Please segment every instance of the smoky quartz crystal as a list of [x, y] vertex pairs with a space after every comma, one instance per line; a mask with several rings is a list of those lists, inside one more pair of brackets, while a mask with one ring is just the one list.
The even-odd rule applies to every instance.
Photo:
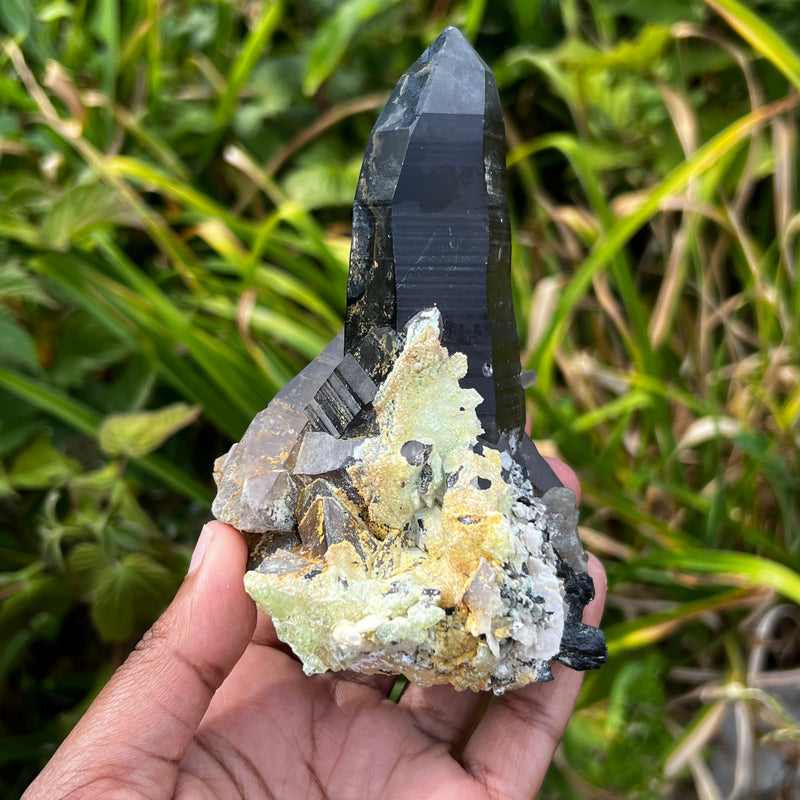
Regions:
[[421, 686], [449, 683], [460, 689], [501, 691], [550, 678], [553, 659], [579, 670], [600, 667], [607, 655], [603, 633], [581, 622], [582, 610], [595, 594], [577, 531], [578, 513], [573, 492], [563, 486], [524, 431], [524, 390], [510, 276], [511, 243], [505, 176], [505, 142], [503, 116], [493, 73], [456, 28], [447, 28], [401, 78], [372, 130], [355, 194], [345, 330], [256, 416], [240, 441], [214, 464], [218, 493], [212, 509], [217, 518], [240, 528], [251, 546], [245, 586], [310, 674], [341, 669], [404, 675]]

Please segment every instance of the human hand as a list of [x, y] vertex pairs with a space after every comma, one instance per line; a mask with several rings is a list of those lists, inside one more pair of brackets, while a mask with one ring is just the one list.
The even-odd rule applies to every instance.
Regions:
[[[496, 698], [441, 686], [423, 690], [410, 684], [397, 705], [387, 699], [394, 677], [336, 673], [305, 677], [298, 661], [276, 637], [271, 621], [257, 611], [241, 585], [247, 556], [244, 539], [232, 527], [215, 521], [206, 525], [196, 547], [189, 573], [175, 599], [110, 681], [22, 799], [122, 798], [126, 800], [250, 798], [415, 798], [473, 800], [531, 797], [538, 791], [573, 708], [583, 675], [554, 662], [554, 681], [531, 685]], [[585, 609], [584, 622], [599, 625], [605, 596], [605, 573], [592, 555], [589, 565], [597, 596]], [[560, 461], [550, 461], [562, 482], [579, 493], [576, 475]]]

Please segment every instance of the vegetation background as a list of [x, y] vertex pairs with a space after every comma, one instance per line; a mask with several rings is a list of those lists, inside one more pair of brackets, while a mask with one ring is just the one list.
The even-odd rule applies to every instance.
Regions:
[[447, 24], [459, 25], [496, 72], [507, 117], [515, 248], [513, 274], [525, 364], [540, 374], [528, 397], [536, 437], [575, 466], [583, 484], [582, 534], [607, 565], [611, 590], [605, 622], [611, 661], [589, 679], [542, 796], [547, 798], [794, 797], [800, 752], [800, 504], [800, 298], [797, 195], [800, 17], [794, 0], [506, 0], [300, 0], [295, 3], [247, 0], [1, 0], [0, 5], [0, 699], [0, 795], [18, 796], [175, 590], [212, 497], [211, 465], [282, 384], [319, 351], [342, 324], [352, 196], [369, 129], [397, 78]]

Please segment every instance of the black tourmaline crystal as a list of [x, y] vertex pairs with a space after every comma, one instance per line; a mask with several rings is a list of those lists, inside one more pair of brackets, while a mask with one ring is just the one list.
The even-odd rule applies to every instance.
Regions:
[[[403, 75], [372, 130], [355, 196], [345, 330], [256, 417], [240, 442], [216, 463], [215, 516], [244, 530], [252, 545], [247, 587], [311, 672], [344, 668], [389, 672], [403, 670], [421, 684], [449, 682], [460, 688], [502, 688], [550, 678], [550, 658], [582, 670], [599, 666], [607, 658], [603, 633], [581, 622], [582, 610], [594, 595], [577, 529], [575, 502], [524, 432], [525, 408], [510, 276], [511, 245], [506, 187], [504, 123], [494, 75], [458, 30], [449, 27]], [[371, 604], [390, 603], [391, 611], [365, 606], [360, 624], [350, 603], [377, 590]], [[397, 610], [396, 591], [421, 598], [406, 620]], [[501, 544], [510, 529], [517, 538], [513, 549]], [[395, 622], [409, 632], [407, 642], [393, 632]], [[452, 536], [452, 554], [441, 542]], [[387, 617], [373, 632], [369, 623]], [[432, 408], [442, 417], [426, 419]]]

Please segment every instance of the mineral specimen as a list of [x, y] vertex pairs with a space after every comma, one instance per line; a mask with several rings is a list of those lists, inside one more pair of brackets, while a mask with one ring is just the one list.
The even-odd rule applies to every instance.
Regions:
[[581, 670], [600, 666], [607, 657], [603, 633], [580, 622], [583, 609], [594, 594], [578, 532], [573, 491], [564, 488], [524, 432], [524, 396], [510, 282], [510, 237], [506, 193], [503, 119], [493, 74], [458, 31], [449, 27], [402, 77], [372, 131], [356, 193], [345, 330], [255, 418], [241, 440], [214, 465], [218, 491], [213, 514], [244, 531], [252, 551], [244, 585], [311, 674], [333, 669], [404, 675], [421, 686], [447, 682], [460, 689], [501, 691], [551, 677], [551, 659]]

